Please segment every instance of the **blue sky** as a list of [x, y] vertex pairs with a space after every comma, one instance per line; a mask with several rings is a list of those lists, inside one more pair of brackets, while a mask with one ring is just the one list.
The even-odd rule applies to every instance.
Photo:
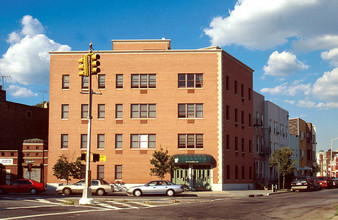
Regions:
[[[317, 126], [317, 150], [330, 148], [330, 140], [338, 136], [338, 16], [336, 12], [338, 2], [330, 0], [210, 0], [188, 0], [184, 1], [174, 0], [127, 0], [93, 1], [17, 0], [7, 1], [1, 0], [0, 17], [0, 75], [12, 77], [5, 79], [5, 87], [8, 101], [34, 105], [48, 99], [48, 93], [49, 81], [49, 51], [88, 50], [88, 43], [92, 42], [95, 50], [108, 50], [112, 48], [111, 39], [160, 39], [164, 37], [172, 40], [172, 49], [195, 49], [217, 45], [250, 67], [254, 70], [254, 90], [264, 95], [269, 100], [289, 111], [290, 118], [299, 117]], [[332, 146], [338, 149], [338, 140]]]

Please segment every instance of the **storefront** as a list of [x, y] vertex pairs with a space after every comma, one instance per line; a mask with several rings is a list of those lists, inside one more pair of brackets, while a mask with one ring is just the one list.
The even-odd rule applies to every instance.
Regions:
[[174, 155], [175, 159], [175, 166], [176, 168], [173, 173], [172, 178], [172, 182], [178, 184], [184, 185], [186, 190], [212, 190], [212, 179], [213, 174], [212, 171], [215, 164], [215, 159], [211, 155], [203, 154], [180, 154], [178, 155]]

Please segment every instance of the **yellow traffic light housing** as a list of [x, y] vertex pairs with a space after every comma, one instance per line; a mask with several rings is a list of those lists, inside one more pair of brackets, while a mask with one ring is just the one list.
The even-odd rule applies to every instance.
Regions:
[[79, 71], [79, 76], [84, 76], [88, 77], [89, 76], [88, 65], [88, 55], [84, 55], [83, 57], [78, 60], [79, 64], [79, 67], [78, 68], [80, 72]]
[[101, 72], [100, 67], [99, 69], [100, 63], [99, 58], [100, 60], [100, 55], [98, 54], [91, 54], [91, 74], [96, 74]]

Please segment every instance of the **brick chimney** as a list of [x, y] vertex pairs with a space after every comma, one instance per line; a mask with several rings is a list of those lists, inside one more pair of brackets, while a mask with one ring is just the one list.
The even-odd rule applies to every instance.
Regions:
[[4, 90], [2, 90], [2, 86], [0, 86], [0, 102], [5, 102], [6, 100], [6, 91]]

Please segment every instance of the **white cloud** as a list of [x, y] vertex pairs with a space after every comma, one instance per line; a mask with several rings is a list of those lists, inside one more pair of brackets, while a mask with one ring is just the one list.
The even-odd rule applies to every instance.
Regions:
[[316, 107], [316, 103], [312, 101], [306, 100], [299, 100], [297, 104], [298, 107], [312, 108]]
[[296, 104], [295, 103], [295, 101], [293, 100], [285, 100], [283, 101], [292, 105]]
[[15, 85], [10, 85], [7, 89], [10, 95], [14, 97], [20, 97], [25, 98], [38, 96], [38, 94], [33, 92], [29, 89]]
[[21, 32], [14, 32], [10, 34], [7, 41], [11, 44], [7, 51], [0, 60], [0, 74], [8, 75], [12, 76], [11, 81], [17, 83], [25, 85], [40, 84], [49, 84], [49, 51], [69, 51], [71, 48], [67, 45], [62, 45], [55, 42], [43, 34], [44, 30], [42, 24], [36, 19], [32, 18], [32, 16], [27, 15], [22, 18], [22, 28]]
[[[338, 66], [338, 48], [333, 48], [335, 49], [332, 49], [328, 51], [322, 52], [321, 55], [322, 59], [328, 62], [332, 65], [334, 66]], [[337, 41], [338, 43], [338, 40]]]
[[238, 0], [233, 10], [230, 10], [229, 16], [225, 17], [215, 17], [210, 23], [209, 28], [204, 29], [204, 33], [211, 38], [212, 45], [224, 46], [234, 44], [243, 46], [252, 49], [267, 49], [287, 43], [292, 39], [295, 47], [309, 50], [321, 48], [328, 49], [337, 44], [338, 41], [333, 39], [338, 38], [338, 29], [334, 28], [338, 26], [338, 13], [335, 12], [338, 7], [338, 1], [325, 0]]
[[330, 102], [337, 102], [338, 98], [338, 68], [334, 68], [331, 72], [325, 72], [322, 77], [321, 77], [314, 83], [313, 88], [313, 94], [322, 100], [324, 100]]
[[302, 62], [298, 60], [297, 59], [296, 55], [293, 54], [289, 52], [284, 51], [280, 54], [277, 50], [270, 55], [267, 65], [264, 66], [264, 75], [269, 75], [277, 77], [283, 77], [291, 75], [293, 75], [298, 71], [308, 69], [308, 65], [306, 65]]
[[295, 81], [293, 84], [289, 85], [286, 83], [284, 83], [273, 88], [262, 88], [260, 91], [263, 93], [267, 93], [273, 95], [282, 95], [295, 96], [298, 94], [308, 95], [311, 93], [312, 89], [312, 88], [311, 84], [304, 84], [300, 82], [302, 81]]

